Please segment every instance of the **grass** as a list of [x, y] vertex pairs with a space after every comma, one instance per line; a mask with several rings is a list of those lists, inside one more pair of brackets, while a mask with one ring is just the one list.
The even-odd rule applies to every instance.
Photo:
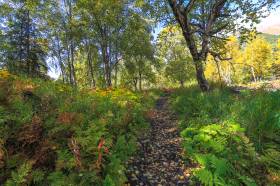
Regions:
[[[182, 131], [182, 135], [185, 140], [184, 146], [186, 158], [198, 164], [201, 171], [193, 171], [193, 180], [199, 181], [207, 185], [278, 185], [280, 182], [280, 174], [279, 170], [280, 166], [280, 122], [279, 118], [280, 108], [280, 91], [268, 92], [260, 89], [253, 91], [245, 90], [238, 94], [234, 93], [228, 89], [215, 89], [208, 93], [203, 93], [194, 85], [184, 89], [180, 89], [175, 92], [172, 97], [172, 105], [174, 109], [178, 114], [180, 119], [180, 127]], [[222, 162], [225, 168], [219, 175], [211, 163], [215, 160]]]

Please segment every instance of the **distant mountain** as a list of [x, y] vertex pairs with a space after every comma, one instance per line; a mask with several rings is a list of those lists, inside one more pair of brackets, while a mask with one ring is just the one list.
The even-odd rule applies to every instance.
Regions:
[[273, 24], [275, 25], [271, 25], [264, 27], [259, 28], [258, 30], [261, 34], [260, 35], [264, 37], [268, 42], [274, 46], [275, 46], [276, 42], [277, 44], [278, 39], [280, 39], [280, 24]]
[[265, 33], [261, 33], [260, 35], [266, 39], [271, 45], [275, 46], [278, 40], [279, 38], [280, 40], [280, 35], [277, 35]]

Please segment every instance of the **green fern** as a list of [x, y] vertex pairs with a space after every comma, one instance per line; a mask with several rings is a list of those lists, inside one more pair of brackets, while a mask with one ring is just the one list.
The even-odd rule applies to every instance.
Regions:
[[23, 184], [27, 184], [27, 177], [29, 174], [32, 168], [32, 165], [29, 163], [23, 163], [15, 173], [13, 170], [11, 179], [7, 180], [7, 183], [6, 181], [5, 186], [18, 186]]
[[211, 155], [211, 164], [214, 170], [214, 174], [217, 175], [218, 175], [218, 177], [224, 176], [228, 175], [231, 171], [232, 167], [229, 165], [227, 160], [223, 158], [217, 158], [217, 157], [213, 155], [212, 157]]
[[[243, 129], [238, 124], [230, 122], [226, 122], [220, 125], [216, 124], [210, 125], [195, 129], [196, 128], [187, 129], [182, 132], [182, 137], [187, 136], [183, 143], [185, 150], [192, 159], [198, 163], [202, 168], [194, 175], [205, 185], [239, 185], [251, 183], [255, 183], [251, 177], [257, 169], [254, 165], [255, 165], [257, 161], [255, 149], [249, 139], [242, 133]], [[247, 171], [247, 167], [251, 167], [251, 171]], [[243, 179], [239, 179], [240, 175], [244, 175]]]
[[200, 182], [206, 186], [212, 186], [214, 185], [213, 181], [214, 181], [212, 172], [206, 169], [201, 169], [195, 172], [195, 176], [199, 179]]
[[280, 151], [278, 151], [275, 149], [267, 149], [264, 154], [261, 158], [262, 158], [262, 162], [263, 160], [267, 166], [268, 165], [273, 168], [276, 169], [280, 170]]
[[67, 180], [68, 180], [66, 175], [65, 175], [60, 171], [55, 171], [57, 172], [52, 172], [47, 178], [50, 185], [51, 186], [66, 186], [68, 185]]
[[104, 181], [104, 182], [103, 186], [115, 186], [115, 184], [112, 178], [108, 175], [107, 175]]

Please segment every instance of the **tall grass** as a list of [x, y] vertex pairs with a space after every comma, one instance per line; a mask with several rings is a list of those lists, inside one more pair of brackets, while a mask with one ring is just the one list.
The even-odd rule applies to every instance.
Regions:
[[[267, 92], [263, 90], [251, 91], [245, 90], [238, 94], [234, 93], [228, 89], [216, 89], [207, 93], [203, 93], [195, 87], [187, 87], [189, 88], [177, 90], [172, 97], [172, 103], [174, 110], [178, 113], [180, 120], [180, 126], [182, 130], [182, 135], [185, 139], [186, 147], [185, 145], [186, 157], [196, 162], [200, 160], [197, 155], [214, 155], [219, 158], [226, 159], [231, 168], [236, 170], [235, 175], [241, 180], [236, 184], [242, 184], [249, 185], [253, 183], [257, 184], [274, 185], [280, 184], [280, 174], [279, 170], [280, 166], [280, 120], [279, 116], [280, 112], [280, 91], [272, 92]], [[207, 146], [208, 143], [216, 143], [218, 138], [223, 139], [226, 144], [223, 143], [224, 151], [217, 154], [214, 150]], [[224, 184], [231, 184], [233, 176], [232, 172], [222, 176], [224, 179]], [[233, 133], [227, 127], [240, 126], [241, 130]], [[232, 163], [231, 156], [228, 152], [234, 152], [237, 156], [236, 163]], [[218, 184], [213, 177], [212, 181], [199, 180], [205, 184]], [[243, 137], [233, 143], [229, 142], [232, 136], [236, 138], [241, 135]], [[244, 173], [238, 167], [244, 166], [244, 170], [253, 170], [257, 174], [253, 174], [248, 171]], [[205, 139], [205, 133], [206, 128], [212, 132], [209, 138]], [[246, 156], [242, 155], [246, 150], [250, 150], [251, 156]], [[235, 145], [244, 147], [238, 151], [234, 151]], [[189, 145], [194, 145], [192, 150], [196, 153], [189, 153]], [[196, 173], [194, 178], [200, 179], [204, 176]], [[250, 164], [257, 164], [260, 166], [251, 166], [245, 162], [251, 162]], [[209, 171], [204, 164], [202, 170]], [[248, 138], [248, 143], [242, 144], [246, 138]], [[238, 175], [246, 175], [246, 180]], [[191, 135], [186, 135], [191, 128]], [[223, 133], [231, 134], [225, 137]], [[222, 126], [218, 130], [215, 126]], [[215, 176], [214, 171], [210, 175]], [[199, 148], [198, 142], [202, 144]], [[204, 136], [203, 138], [199, 138], [199, 136]]]

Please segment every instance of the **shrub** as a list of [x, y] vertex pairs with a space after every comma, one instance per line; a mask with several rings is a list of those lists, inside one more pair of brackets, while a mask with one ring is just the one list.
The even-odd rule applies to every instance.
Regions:
[[222, 124], [213, 124], [197, 128], [186, 128], [181, 134], [184, 139], [183, 146], [186, 153], [193, 161], [199, 163], [200, 167], [199, 169], [194, 171], [195, 177], [199, 179], [199, 181], [205, 185], [256, 185], [256, 182], [260, 183], [264, 181], [260, 179], [255, 182], [254, 178], [261, 178], [263, 171], [263, 166], [260, 162], [257, 157], [258, 156], [252, 144], [244, 134], [244, 129], [237, 124], [229, 122]]
[[0, 88], [1, 95], [0, 112], [0, 184], [13, 185], [121, 185], [126, 181], [124, 162], [136, 151], [136, 137], [148, 127], [144, 117], [145, 111], [150, 107], [151, 99], [125, 89], [107, 90], [78, 90], [63, 84], [35, 79], [31, 80], [26, 78], [5, 76], [0, 83], [9, 88]]

